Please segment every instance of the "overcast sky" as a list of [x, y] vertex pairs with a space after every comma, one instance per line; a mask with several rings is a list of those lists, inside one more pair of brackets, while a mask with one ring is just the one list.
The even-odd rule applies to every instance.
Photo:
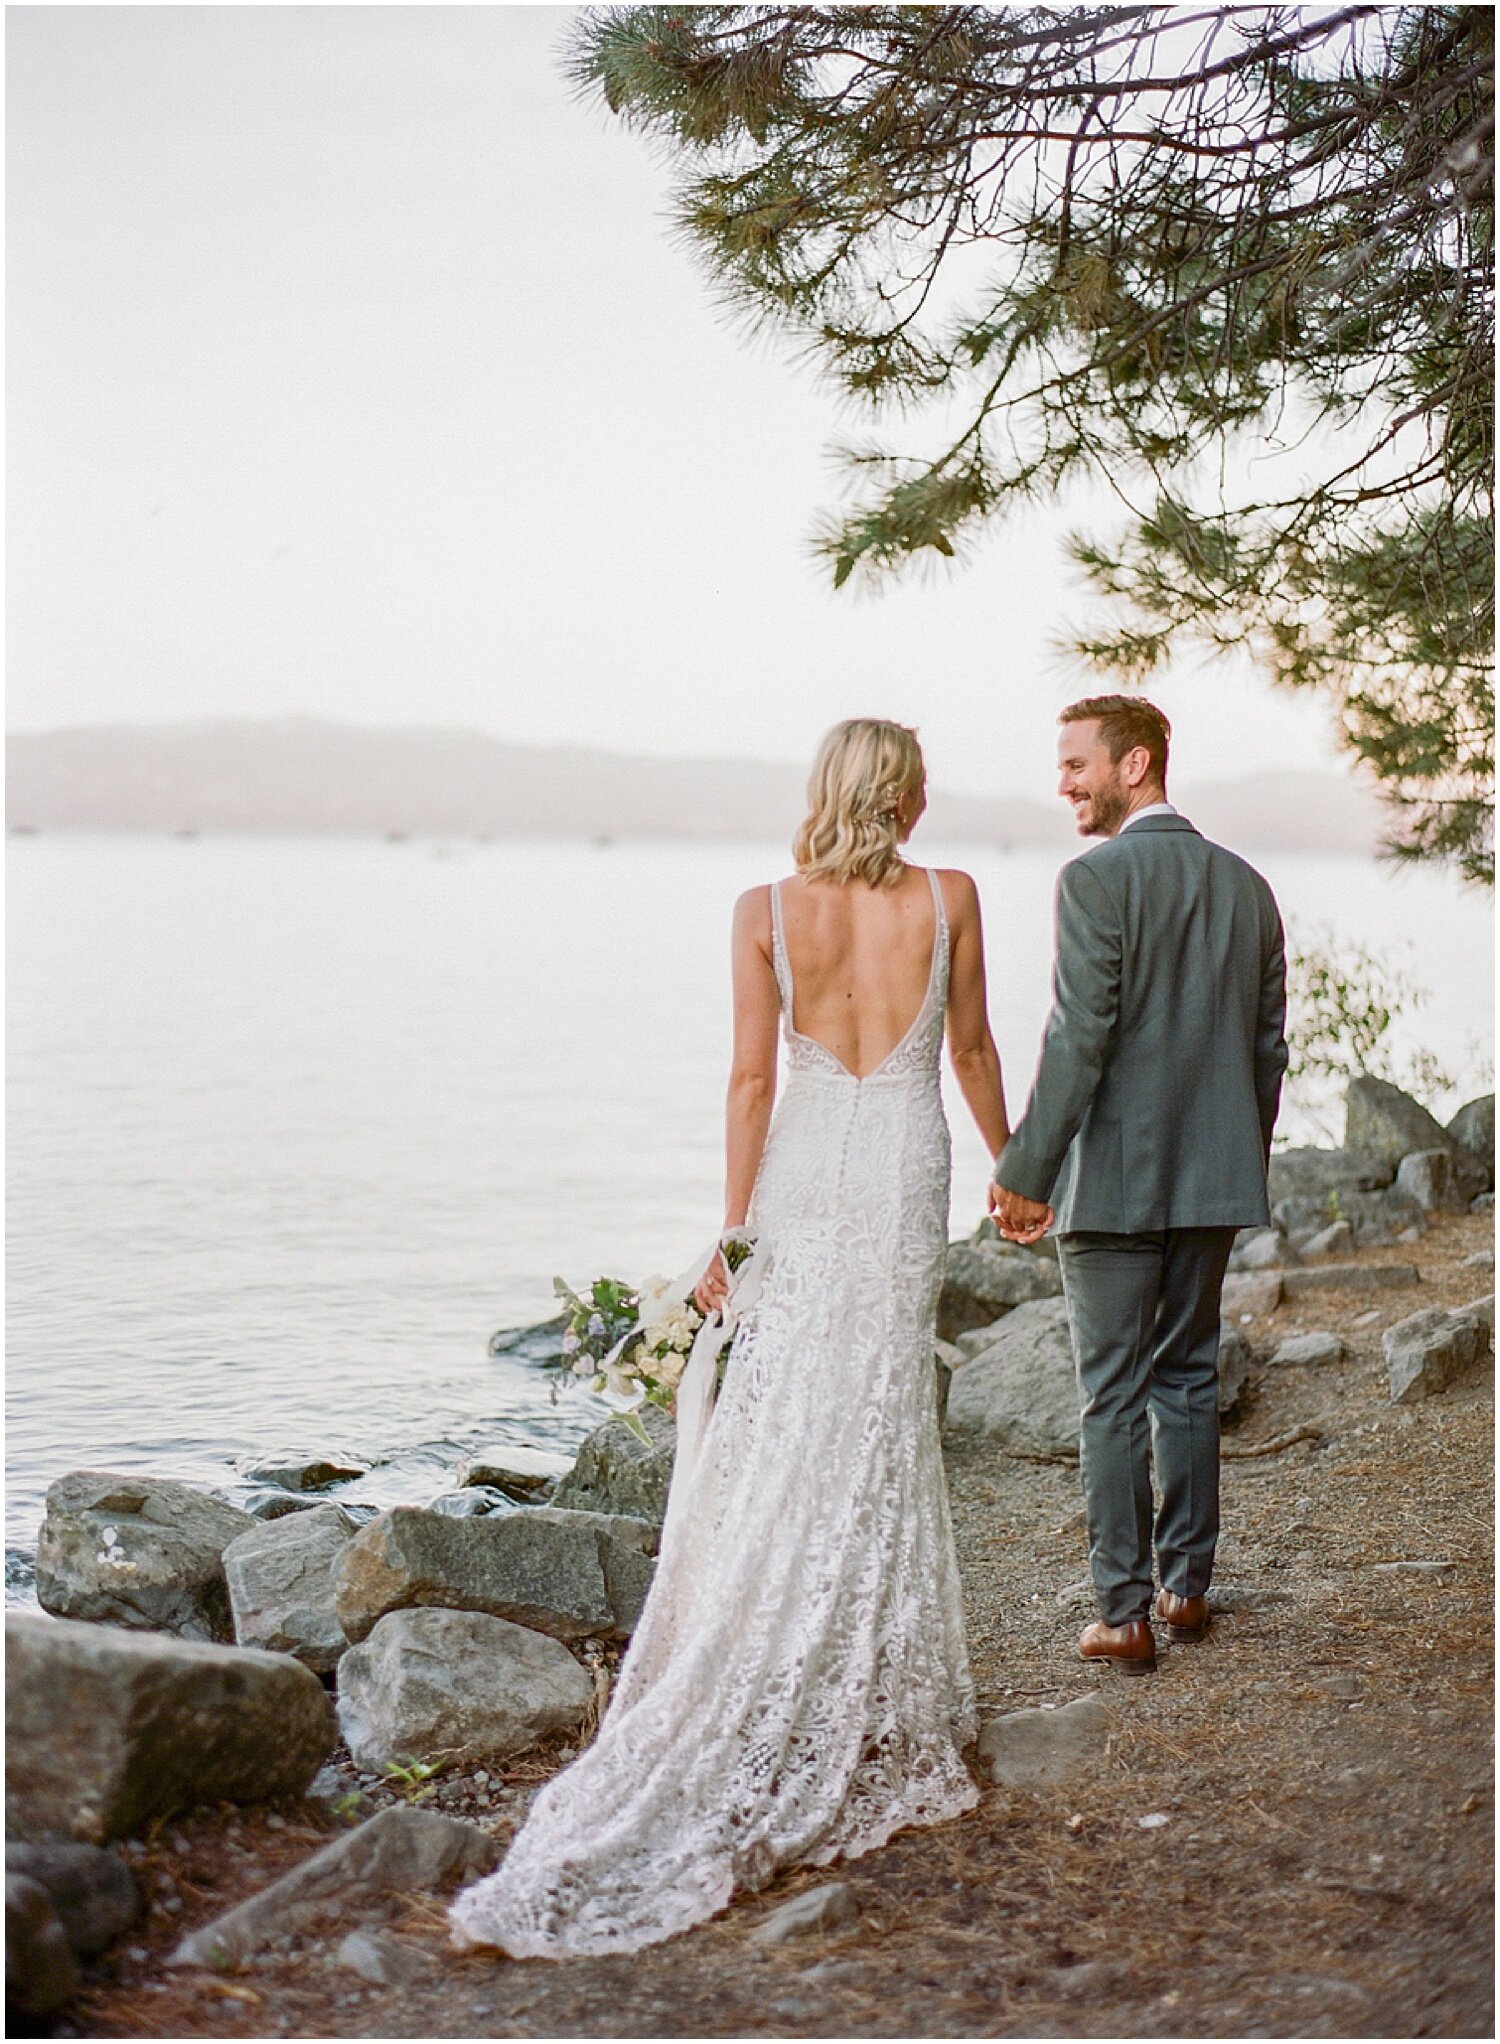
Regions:
[[[640, 138], [570, 96], [555, 57], [571, 10], [551, 7], [11, 7], [7, 13], [9, 250], [9, 726], [29, 730], [86, 722], [301, 713], [373, 722], [465, 724], [511, 740], [800, 759], [839, 716], [889, 714], [920, 725], [935, 781], [961, 791], [1039, 793], [1049, 790], [1057, 707], [1095, 684], [1051, 649], [1082, 602], [1058, 543], [1069, 517], [1026, 514], [991, 537], [971, 564], [870, 597], [832, 594], [808, 537], [840, 487], [828, 448], [858, 427], [785, 345], [750, 342], [718, 310], [710, 283], [666, 227], [668, 172]], [[1177, 725], [1177, 772], [1194, 781], [1335, 760], [1324, 707], [1216, 668], [1172, 677], [1153, 692]]]

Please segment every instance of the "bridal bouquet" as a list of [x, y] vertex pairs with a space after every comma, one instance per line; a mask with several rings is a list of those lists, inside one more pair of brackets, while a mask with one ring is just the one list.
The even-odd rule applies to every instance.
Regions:
[[[617, 1279], [599, 1278], [581, 1295], [559, 1277], [554, 1279], [554, 1292], [565, 1304], [568, 1324], [563, 1335], [561, 1368], [576, 1379], [587, 1379], [594, 1392], [627, 1403], [620, 1415], [642, 1439], [648, 1439], [634, 1409], [647, 1401], [673, 1413], [677, 1390], [704, 1318], [692, 1295], [678, 1297], [681, 1281], [653, 1277], [636, 1290]], [[731, 1275], [752, 1255], [753, 1241], [734, 1231], [718, 1245]]]

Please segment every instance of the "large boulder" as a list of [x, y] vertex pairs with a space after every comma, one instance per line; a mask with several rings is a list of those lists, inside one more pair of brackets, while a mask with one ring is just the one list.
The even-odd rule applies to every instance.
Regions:
[[949, 1245], [939, 1300], [936, 1331], [939, 1339], [951, 1343], [965, 1332], [994, 1323], [1017, 1306], [1028, 1301], [1060, 1295], [1062, 1287], [1058, 1266], [1029, 1254], [1024, 1248], [998, 1240], [983, 1242], [959, 1242]]
[[551, 1501], [556, 1507], [595, 1513], [622, 1514], [663, 1523], [677, 1436], [673, 1420], [657, 1406], [646, 1404], [636, 1413], [650, 1439], [646, 1443], [617, 1418], [606, 1421], [584, 1440], [572, 1468], [555, 1489]]
[[1218, 1385], [1217, 1404], [1221, 1417], [1234, 1412], [1248, 1380], [1252, 1357], [1251, 1345], [1240, 1329], [1227, 1320], [1221, 1320], [1218, 1365]]
[[1444, 1391], [1452, 1382], [1490, 1354], [1493, 1334], [1481, 1311], [1466, 1309], [1454, 1313], [1427, 1307], [1386, 1329], [1382, 1338], [1391, 1401], [1408, 1405]]
[[346, 1655], [339, 1671], [338, 1717], [355, 1763], [373, 1772], [415, 1761], [484, 1766], [524, 1751], [549, 1734], [574, 1729], [588, 1713], [593, 1694], [591, 1678], [561, 1643], [536, 1631], [484, 1613], [430, 1608], [389, 1612], [365, 1640]]
[[1384, 1171], [1379, 1164], [1346, 1148], [1328, 1148], [1308, 1146], [1272, 1152], [1267, 1171], [1268, 1195], [1273, 1206], [1284, 1198], [1302, 1201], [1325, 1199], [1332, 1195], [1374, 1191], [1390, 1183], [1395, 1167]]
[[226, 1970], [239, 1965], [274, 1938], [301, 1929], [324, 1914], [338, 1919], [382, 1902], [384, 1898], [429, 1891], [488, 1872], [497, 1858], [496, 1842], [476, 1826], [429, 1811], [397, 1806], [387, 1809], [319, 1850], [271, 1885], [183, 1939], [167, 1964]]
[[1467, 1103], [1446, 1124], [1446, 1132], [1455, 1142], [1488, 1169], [1489, 1189], [1493, 1188], [1496, 1150], [1495, 1096], [1492, 1092]]
[[976, 1431], [996, 1441], [1008, 1452], [1027, 1459], [1062, 1461], [1077, 1460], [1080, 1406], [1066, 1304], [1062, 1299], [1037, 1299], [1016, 1306], [994, 1330], [994, 1339], [971, 1356], [955, 1374], [948, 1402], [948, 1426], [963, 1431]]
[[1464, 1212], [1468, 1210], [1471, 1195], [1465, 1188], [1463, 1170], [1454, 1152], [1445, 1148], [1410, 1153], [1400, 1161], [1392, 1191], [1412, 1199], [1425, 1212], [1438, 1211]]
[[1420, 1103], [1391, 1083], [1365, 1075], [1350, 1080], [1346, 1094], [1345, 1148], [1365, 1158], [1389, 1176], [1394, 1175], [1404, 1157], [1417, 1152], [1446, 1148], [1453, 1154], [1459, 1177], [1471, 1198], [1485, 1189], [1494, 1172], [1445, 1129]]
[[335, 1572], [342, 1552], [355, 1534], [355, 1522], [335, 1503], [324, 1503], [313, 1510], [258, 1523], [229, 1544], [223, 1557], [237, 1644], [291, 1654], [317, 1673], [327, 1673], [335, 1667], [348, 1644], [335, 1612]]
[[1230, 1273], [1249, 1273], [1281, 1270], [1300, 1261], [1299, 1253], [1278, 1227], [1244, 1230], [1237, 1238], [1230, 1257], [1228, 1267]]
[[488, 1613], [564, 1640], [589, 1636], [628, 1637], [637, 1620], [654, 1572], [650, 1554], [658, 1530], [651, 1522], [541, 1506], [511, 1514], [457, 1519], [412, 1507], [397, 1507], [364, 1526], [344, 1550], [338, 1569], [335, 1609], [348, 1639], [361, 1642], [387, 1612], [424, 1606]]
[[10, 1611], [5, 1620], [7, 1826], [11, 1836], [24, 1839], [72, 1837], [96, 1844], [128, 1832], [150, 1817], [208, 1800], [250, 1801], [303, 1791], [335, 1742], [337, 1723], [319, 1678], [288, 1657]]
[[256, 1522], [248, 1514], [188, 1484], [159, 1478], [80, 1470], [60, 1478], [49, 1487], [36, 1562], [38, 1603], [56, 1616], [173, 1633], [190, 1640], [229, 1641], [234, 1635], [222, 1557], [225, 1547]]
[[489, 1338], [488, 1349], [492, 1356], [502, 1356], [521, 1362], [545, 1367], [559, 1365], [564, 1361], [563, 1340], [571, 1324], [570, 1314], [565, 1311], [543, 1322], [516, 1329], [500, 1329]]

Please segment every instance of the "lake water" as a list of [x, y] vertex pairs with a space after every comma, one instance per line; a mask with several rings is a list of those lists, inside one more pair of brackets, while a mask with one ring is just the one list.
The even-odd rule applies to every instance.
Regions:
[[[506, 1438], [570, 1446], [602, 1411], [586, 1394], [555, 1403], [538, 1371], [487, 1356], [488, 1334], [552, 1312], [551, 1277], [667, 1272], [686, 1265], [719, 1223], [721, 1105], [729, 1043], [727, 918], [739, 890], [787, 869], [783, 848], [763, 846], [40, 836], [9, 841], [9, 1157], [8, 1588], [23, 1595], [46, 1483], [72, 1467], [105, 1467], [176, 1475], [232, 1490], [247, 1459], [288, 1446], [390, 1458], [350, 1493], [382, 1503], [430, 1498], [464, 1446]], [[1432, 873], [1396, 874], [1359, 859], [1259, 858], [1295, 928], [1326, 925], [1406, 964], [1437, 998], [1401, 1030], [1472, 1074], [1488, 1046], [1493, 965], [1489, 902]], [[924, 858], [973, 870], [985, 905], [992, 1011], [1014, 1114], [1023, 1103], [1047, 1006], [1054, 853], [918, 845]], [[955, 1151], [954, 1233], [980, 1218], [988, 1161], [950, 1085]]]

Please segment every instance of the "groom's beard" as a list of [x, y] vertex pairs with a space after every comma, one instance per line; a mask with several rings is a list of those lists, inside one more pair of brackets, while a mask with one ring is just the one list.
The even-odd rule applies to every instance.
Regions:
[[1103, 788], [1088, 796], [1083, 804], [1075, 804], [1075, 817], [1080, 835], [1113, 837], [1117, 833], [1128, 812], [1129, 804], [1128, 792], [1122, 785]]

